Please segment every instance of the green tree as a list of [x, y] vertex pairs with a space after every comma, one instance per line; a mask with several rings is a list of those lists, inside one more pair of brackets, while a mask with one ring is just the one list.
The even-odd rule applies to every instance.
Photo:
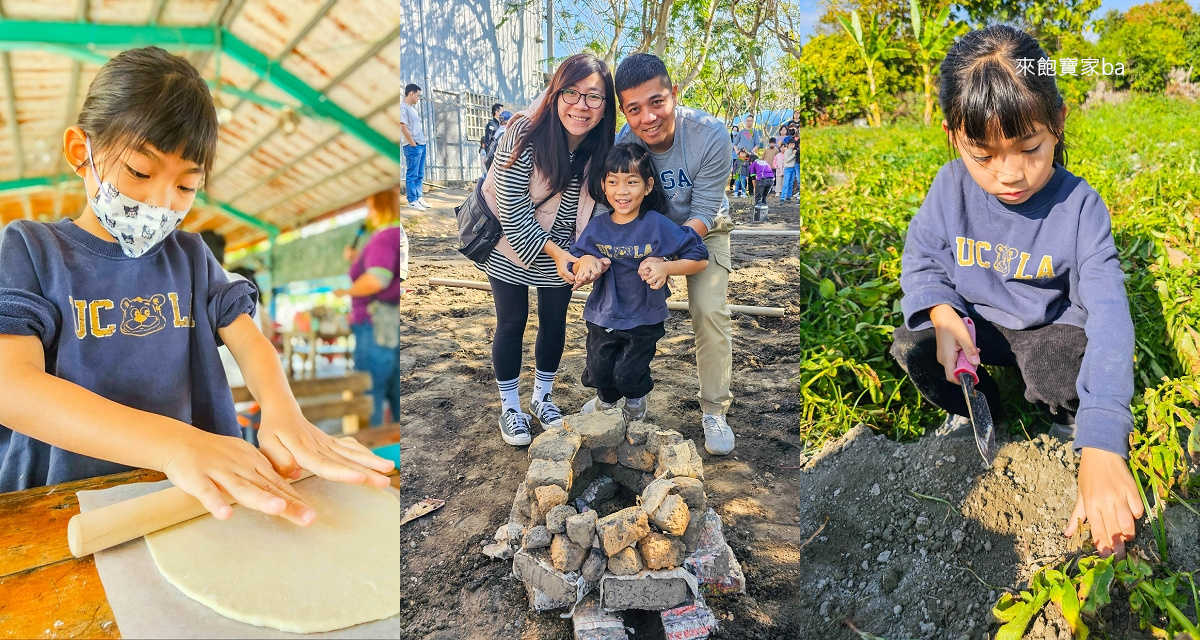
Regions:
[[958, 4], [967, 14], [974, 26], [980, 28], [990, 24], [1009, 23], [1028, 32], [1036, 38], [1048, 52], [1060, 49], [1059, 39], [1066, 34], [1080, 34], [1089, 22], [1093, 13], [1100, 7], [1102, 0], [962, 0]]
[[853, 10], [849, 21], [843, 16], [838, 16], [839, 23], [857, 46], [860, 54], [865, 63], [869, 88], [870, 108], [872, 125], [876, 127], [882, 126], [882, 119], [877, 96], [877, 88], [874, 71], [875, 64], [879, 61], [900, 58], [910, 58], [909, 52], [902, 48], [896, 46], [892, 38], [894, 30], [891, 25], [879, 25], [879, 15], [872, 14], [867, 27], [864, 31], [858, 12]]
[[1193, 74], [1200, 66], [1195, 46], [1198, 41], [1197, 16], [1184, 0], [1162, 0], [1133, 7], [1122, 15], [1109, 12], [1098, 26], [1101, 37], [1096, 46], [1107, 61], [1124, 63], [1127, 74], [1111, 78], [1115, 87], [1145, 92], [1160, 92], [1165, 88], [1169, 71], [1175, 67], [1192, 68]]
[[926, 126], [931, 123], [933, 108], [933, 67], [944, 58], [954, 40], [969, 30], [969, 26], [959, 20], [949, 21], [949, 7], [944, 7], [933, 20], [923, 19], [917, 0], [909, 0], [910, 16], [916, 48], [916, 60], [922, 71], [922, 79], [924, 95], [924, 108], [923, 119]]

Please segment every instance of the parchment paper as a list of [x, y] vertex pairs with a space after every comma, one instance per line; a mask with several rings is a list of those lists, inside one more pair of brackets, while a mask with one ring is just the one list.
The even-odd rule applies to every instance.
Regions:
[[[127, 639], [140, 638], [186, 639], [197, 638], [300, 638], [395, 639], [400, 637], [400, 620], [397, 616], [330, 632], [310, 634], [297, 634], [241, 623], [225, 617], [181, 593], [162, 576], [154, 563], [144, 538], [139, 538], [94, 554], [96, 566], [122, 637]], [[165, 480], [153, 483], [135, 483], [99, 490], [77, 492], [81, 513], [169, 487], [171, 483]], [[387, 490], [399, 496], [397, 489], [388, 486]]]

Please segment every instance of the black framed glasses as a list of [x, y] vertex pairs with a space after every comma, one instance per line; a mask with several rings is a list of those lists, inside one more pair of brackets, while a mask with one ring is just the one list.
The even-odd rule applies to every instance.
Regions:
[[604, 104], [605, 96], [595, 93], [582, 94], [574, 89], [562, 89], [559, 93], [567, 104], [578, 104], [582, 97], [587, 108], [595, 109], [600, 107]]

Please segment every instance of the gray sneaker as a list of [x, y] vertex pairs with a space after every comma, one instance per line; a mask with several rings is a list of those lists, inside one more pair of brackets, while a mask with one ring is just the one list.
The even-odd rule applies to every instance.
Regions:
[[512, 409], [508, 409], [502, 413], [499, 421], [502, 437], [505, 443], [515, 446], [524, 446], [531, 444], [530, 425], [530, 418], [528, 414], [518, 412]]
[[705, 450], [712, 455], [728, 455], [735, 447], [735, 436], [728, 424], [724, 415], [718, 415], [704, 414], [702, 418], [702, 426], [705, 436]]
[[640, 398], [626, 398], [622, 409], [623, 415], [627, 424], [636, 421], [644, 420], [647, 413], [647, 398], [644, 396]]
[[531, 412], [538, 420], [544, 429], [559, 428], [563, 427], [563, 415], [560, 409], [552, 402], [550, 394], [545, 394], [541, 400], [531, 398], [530, 403]]
[[1076, 424], [1063, 424], [1058, 422], [1054, 422], [1049, 431], [1050, 436], [1064, 442], [1070, 443], [1074, 440], [1076, 433]]
[[973, 435], [973, 429], [969, 417], [948, 413], [946, 418], [942, 424], [935, 430], [935, 435], [939, 437], [956, 437]]
[[598, 410], [603, 411], [611, 409], [615, 407], [617, 403], [607, 403], [599, 399], [599, 397], [595, 397], [583, 405], [580, 410], [580, 414], [587, 414]]

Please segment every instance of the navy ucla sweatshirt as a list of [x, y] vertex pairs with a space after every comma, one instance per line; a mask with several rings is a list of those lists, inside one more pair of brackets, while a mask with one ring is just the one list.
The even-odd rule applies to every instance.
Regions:
[[588, 255], [611, 259], [611, 267], [593, 284], [583, 312], [585, 320], [609, 329], [626, 330], [639, 326], [656, 324], [670, 317], [666, 302], [670, 294], [668, 285], [654, 291], [638, 274], [640, 263], [647, 257], [673, 257], [677, 259], [706, 260], [709, 256], [707, 248], [696, 231], [676, 223], [657, 211], [648, 211], [643, 216], [626, 224], [619, 224], [613, 221], [610, 213], [593, 216], [570, 251], [577, 257]]
[[1086, 182], [1057, 164], [1050, 182], [1024, 203], [1010, 206], [982, 189], [971, 177], [960, 158], [943, 165], [909, 227], [902, 258], [902, 307], [907, 328], [914, 331], [931, 327], [928, 310], [938, 304], [949, 304], [962, 315], [970, 314], [1015, 331], [1057, 323], [1084, 328], [1088, 341], [1076, 385], [1080, 400], [1074, 446], [1098, 448], [1127, 457], [1132, 418], [1134, 332], [1122, 273], [1111, 230], [1111, 218], [1101, 198]]
[[[38, 337], [43, 345], [47, 372], [122, 405], [180, 420], [212, 433], [230, 436], [240, 435], [232, 400], [217, 350], [221, 342], [216, 332], [244, 313], [253, 314], [258, 292], [246, 281], [231, 282], [197, 235], [177, 230], [139, 259], [125, 257], [119, 244], [99, 239], [67, 219], [53, 224], [19, 221], [6, 226], [0, 246], [0, 334]], [[0, 425], [0, 493], [126, 471], [128, 467], [62, 450]]]

